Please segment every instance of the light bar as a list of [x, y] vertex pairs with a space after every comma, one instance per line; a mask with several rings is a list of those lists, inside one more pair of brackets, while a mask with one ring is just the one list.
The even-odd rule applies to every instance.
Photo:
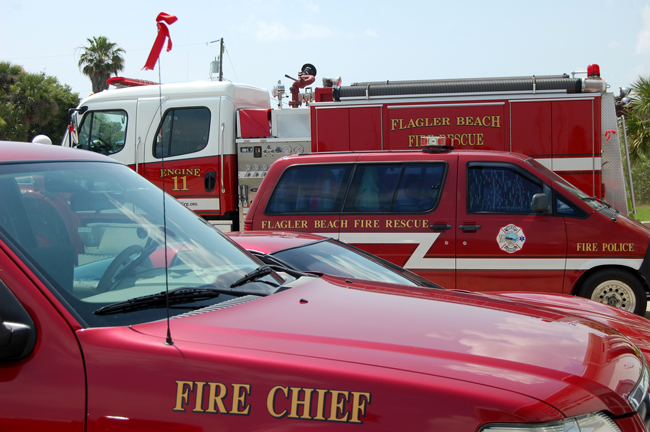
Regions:
[[420, 147], [453, 147], [451, 140], [447, 140], [447, 137], [443, 136], [420, 136]]

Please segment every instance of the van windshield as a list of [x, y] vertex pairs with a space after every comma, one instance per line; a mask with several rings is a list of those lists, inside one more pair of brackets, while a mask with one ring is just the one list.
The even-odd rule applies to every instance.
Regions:
[[562, 187], [566, 191], [575, 197], [584, 202], [592, 208], [597, 211], [610, 207], [608, 205], [604, 204], [596, 198], [588, 195], [537, 161], [533, 159], [526, 159], [528, 163], [551, 179], [556, 184]]

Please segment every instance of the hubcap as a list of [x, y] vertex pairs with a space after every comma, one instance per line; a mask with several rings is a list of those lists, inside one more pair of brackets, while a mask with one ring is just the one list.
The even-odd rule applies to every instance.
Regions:
[[632, 312], [636, 309], [636, 299], [633, 291], [630, 286], [621, 281], [615, 280], [609, 280], [598, 285], [593, 292], [591, 299], [612, 306]]

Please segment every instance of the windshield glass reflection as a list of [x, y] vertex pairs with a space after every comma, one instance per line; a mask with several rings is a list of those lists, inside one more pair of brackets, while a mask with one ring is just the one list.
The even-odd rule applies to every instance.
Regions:
[[[177, 288], [212, 286], [227, 288], [235, 281], [259, 266], [256, 261], [231, 243], [213, 227], [167, 195], [163, 203], [163, 192], [128, 168], [119, 164], [95, 162], [62, 162], [8, 165], [0, 166], [0, 231], [9, 243], [26, 256], [53, 289], [85, 324], [91, 326], [120, 325], [159, 319], [167, 315], [165, 310], [150, 310], [107, 316], [96, 316], [91, 312], [104, 305]], [[172, 315], [231, 298], [227, 294], [214, 299], [172, 307]], [[265, 276], [266, 280], [275, 281], [272, 276]]]

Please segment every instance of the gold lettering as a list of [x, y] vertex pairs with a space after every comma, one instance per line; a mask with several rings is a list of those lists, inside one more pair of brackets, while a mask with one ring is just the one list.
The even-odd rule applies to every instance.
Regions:
[[284, 410], [280, 413], [275, 412], [275, 396], [278, 390], [280, 390], [284, 393], [285, 397], [288, 397], [288, 388], [281, 386], [275, 386], [270, 391], [267, 396], [267, 410], [273, 417], [277, 418], [281, 418], [285, 416], [288, 410]]
[[342, 220], [341, 227], [341, 229], [347, 229], [348, 225], [348, 220]]
[[392, 221], [390, 220], [386, 220], [385, 222], [386, 228], [393, 228], [392, 223]]
[[349, 392], [343, 391], [331, 390], [330, 392], [332, 396], [330, 410], [330, 415], [328, 419], [330, 421], [334, 421], [347, 422], [348, 417], [350, 413], [345, 412], [345, 416], [341, 417], [340, 416], [344, 411], [344, 405], [347, 401], [349, 396]]
[[[210, 389], [208, 403], [208, 409], [204, 412], [212, 413], [216, 413], [215, 404], [219, 409], [219, 413], [224, 414], [228, 413], [223, 402], [223, 398], [227, 396], [227, 392], [225, 384], [220, 383], [210, 382], [209, 385]], [[219, 389], [217, 393], [217, 388]]]
[[203, 412], [202, 404], [203, 398], [203, 388], [206, 383], [207, 382], [196, 382], [196, 394], [195, 407], [192, 412]]
[[[311, 394], [314, 389], [308, 388], [290, 387], [291, 395], [291, 411], [288, 418], [294, 418], [311, 419], [310, 415], [311, 403]], [[298, 406], [302, 405], [303, 409], [303, 413], [299, 418], [298, 413]], [[304, 392], [304, 399], [300, 401], [299, 397], [301, 392]]]
[[420, 118], [416, 119], [416, 126], [419, 127], [424, 127], [425, 123], [425, 119], [423, 118]]
[[185, 408], [183, 408], [183, 405], [188, 403], [189, 399], [189, 392], [193, 391], [194, 381], [176, 381], [177, 388], [176, 403], [175, 408], [174, 406], [173, 411], [178, 411], [185, 412]]
[[326, 395], [329, 391], [325, 389], [316, 389], [317, 395], [318, 395], [316, 407], [316, 416], [312, 418], [315, 420], [326, 420], [324, 416], [324, 411]]
[[463, 117], [456, 117], [456, 125], [459, 126], [464, 126], [465, 124], [465, 120]]
[[365, 415], [366, 409], [366, 405], [371, 403], [371, 394], [364, 392], [351, 392], [352, 396], [352, 403], [350, 423], [361, 423], [360, 417]]
[[233, 400], [231, 409], [230, 414], [241, 415], [248, 415], [250, 411], [250, 405], [246, 405], [246, 396], [250, 394], [250, 390], [251, 388], [249, 384], [233, 384]]

